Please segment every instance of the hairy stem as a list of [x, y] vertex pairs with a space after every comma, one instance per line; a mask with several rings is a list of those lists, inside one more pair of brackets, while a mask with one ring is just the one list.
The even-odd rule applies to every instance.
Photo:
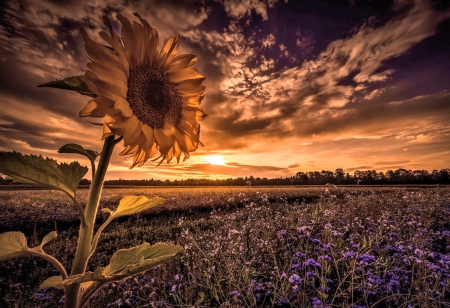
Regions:
[[91, 247], [91, 254], [93, 254], [96, 249], [97, 245], [100, 235], [104, 229], [112, 220], [111, 220], [108, 218], [100, 227], [97, 231], [94, 237]]
[[102, 282], [104, 283], [98, 283], [98, 285], [93, 288], [86, 293], [84, 295], [81, 301], [80, 308], [84, 308], [87, 303], [90, 297], [91, 297], [102, 287], [108, 283], [106, 282]]
[[63, 280], [68, 278], [68, 275], [64, 267], [57, 259], [52, 256], [42, 252], [37, 251], [33, 249], [30, 249], [29, 252], [34, 255], [38, 256], [52, 264], [60, 273], [62, 277]]
[[76, 206], [80, 217], [81, 223], [82, 226], [86, 226], [86, 221], [85, 214], [83, 208], [79, 202], [74, 197], [70, 196], [72, 200]]
[[95, 176], [96, 169], [95, 162], [94, 160], [91, 160], [91, 167], [92, 181], [94, 180]]
[[[83, 274], [85, 272], [88, 261], [91, 254], [91, 247], [96, 216], [102, 190], [104, 179], [113, 149], [116, 143], [113, 136], [106, 138], [95, 175], [91, 187], [87, 204], [84, 211], [85, 219], [85, 225], [81, 225], [78, 240], [77, 248], [71, 272], [71, 275]], [[80, 283], [65, 286], [65, 299], [64, 308], [78, 308], [80, 303]]]

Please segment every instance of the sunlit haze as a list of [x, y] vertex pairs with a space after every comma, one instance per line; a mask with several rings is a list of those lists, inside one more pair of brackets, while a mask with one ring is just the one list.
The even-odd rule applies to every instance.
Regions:
[[106, 179], [145, 179], [230, 178], [250, 176], [271, 178], [292, 176], [299, 172], [342, 169], [351, 174], [356, 170], [437, 169], [450, 168], [450, 12], [448, 2], [437, 0], [344, 1], [326, 0], [293, 1], [289, 0], [122, 1], [118, 0], [77, 1], [23, 0], [8, 0], [0, 2], [0, 64], [0, 151], [16, 151], [26, 154], [40, 154], [68, 162], [76, 160], [90, 168], [88, 161], [77, 155], [56, 153], [59, 147], [67, 143], [77, 143], [89, 149], [102, 151], [102, 128], [87, 122], [102, 123], [98, 118], [79, 118], [79, 112], [90, 98], [74, 92], [36, 87], [49, 81], [82, 74], [87, 68], [88, 60], [79, 30], [82, 26], [95, 41], [104, 42], [97, 33], [105, 29], [101, 16], [106, 13], [116, 32], [120, 30], [117, 12], [134, 21], [136, 11], [159, 31], [160, 47], [166, 37], [179, 33], [181, 38], [178, 52], [198, 54], [197, 70], [205, 77], [206, 95], [201, 104], [208, 115], [201, 124], [200, 140], [204, 144], [185, 161], [177, 164], [175, 160], [168, 164], [149, 161], [143, 166], [130, 170], [131, 158], [118, 155], [123, 149], [123, 141], [116, 146]]
[[222, 157], [220, 156], [215, 155], [211, 156], [206, 156], [204, 161], [210, 164], [219, 165], [225, 165], [225, 163]]

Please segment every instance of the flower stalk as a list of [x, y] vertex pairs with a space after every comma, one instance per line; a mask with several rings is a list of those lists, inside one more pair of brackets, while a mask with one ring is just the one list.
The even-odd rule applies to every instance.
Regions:
[[[103, 209], [110, 212], [108, 220], [93, 234], [105, 176], [115, 144], [123, 139], [125, 148], [119, 155], [130, 155], [133, 159], [131, 167], [141, 166], [148, 160], [159, 155], [160, 160], [169, 162], [175, 157], [178, 163], [183, 154], [185, 159], [202, 144], [199, 139], [200, 123], [206, 115], [200, 105], [205, 89], [202, 83], [205, 78], [193, 67], [198, 57], [192, 54], [178, 55], [179, 35], [167, 38], [162, 49], [158, 52], [159, 36], [156, 30], [137, 14], [140, 22], [131, 24], [127, 18], [117, 15], [123, 27], [121, 38], [114, 32], [109, 18], [104, 18], [105, 24], [109, 29], [110, 35], [101, 31], [100, 36], [111, 46], [106, 46], [90, 39], [84, 29], [80, 29], [91, 64], [83, 76], [75, 76], [40, 85], [74, 91], [92, 98], [80, 113], [81, 117], [103, 117], [103, 149], [101, 154], [73, 143], [63, 145], [57, 152], [81, 154], [91, 160], [92, 182], [87, 203], [84, 207], [77, 200], [76, 190], [88, 169], [77, 162], [58, 164], [55, 160], [34, 155], [26, 156], [16, 152], [0, 153], [0, 172], [18, 181], [66, 193], [77, 208], [81, 220], [76, 250], [70, 274], [57, 259], [42, 252], [42, 246], [58, 237], [55, 230], [44, 237], [40, 246], [30, 249], [24, 234], [20, 232], [8, 232], [0, 234], [0, 261], [33, 254], [43, 258], [55, 266], [61, 275], [49, 277], [42, 282], [40, 288], [64, 288], [65, 294], [64, 308], [82, 308], [101, 286], [136, 275], [173, 259], [183, 247], [159, 242], [152, 245], [145, 242], [134, 247], [117, 250], [111, 258], [109, 265], [97, 269], [93, 272], [87, 271], [88, 262], [97, 247], [101, 232], [115, 218], [139, 213], [161, 204], [164, 200], [158, 197], [150, 199], [144, 196], [126, 196], [120, 202], [116, 210]], [[96, 167], [95, 162], [99, 155], [100, 159]]]
[[[85, 272], [88, 261], [92, 253], [91, 248], [94, 230], [95, 220], [97, 213], [105, 175], [108, 167], [109, 163], [115, 144], [114, 136], [106, 137], [100, 157], [97, 170], [92, 182], [88, 200], [84, 211], [85, 221], [85, 225], [81, 224], [80, 229], [77, 249], [73, 263], [71, 275], [83, 274]], [[81, 300], [80, 295], [80, 283], [75, 283], [65, 287], [65, 299], [64, 308], [78, 308]]]

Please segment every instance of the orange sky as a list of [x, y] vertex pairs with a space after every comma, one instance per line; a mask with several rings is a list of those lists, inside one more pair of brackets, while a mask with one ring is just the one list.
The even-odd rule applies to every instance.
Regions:
[[[26, 0], [28, 4], [21, 7], [15, 1], [7, 0], [2, 7], [0, 59], [1, 102], [0, 119], [0, 151], [18, 151], [25, 154], [40, 154], [68, 162], [75, 160], [89, 166], [87, 161], [78, 156], [57, 154], [57, 148], [66, 143], [78, 143], [89, 149], [101, 151], [101, 129], [78, 117], [78, 112], [87, 104], [88, 97], [66, 91], [36, 87], [48, 81], [81, 74], [88, 61], [77, 27], [86, 27], [91, 37], [101, 42], [98, 33], [102, 28], [101, 12], [118, 12], [133, 20], [132, 12], [137, 12], [158, 30], [161, 39], [179, 32], [181, 38], [179, 53], [193, 53], [199, 56], [197, 67], [205, 77], [206, 97], [201, 103], [208, 116], [201, 124], [201, 139], [204, 144], [186, 162], [157, 165], [149, 160], [144, 167], [128, 170], [132, 159], [118, 155], [124, 144], [116, 146], [107, 178], [146, 179], [221, 178], [253, 176], [270, 178], [291, 176], [299, 172], [342, 169], [352, 174], [356, 170], [425, 169], [430, 171], [449, 167], [450, 145], [450, 10], [439, 2], [401, 0], [375, 4], [369, 1], [351, 2], [332, 5], [333, 1], [241, 1], [239, 6], [232, 0], [206, 1], [202, 4], [175, 1], [126, 4], [115, 0], [82, 1], [62, 3]], [[116, 13], [110, 13], [110, 17], [117, 27]]]

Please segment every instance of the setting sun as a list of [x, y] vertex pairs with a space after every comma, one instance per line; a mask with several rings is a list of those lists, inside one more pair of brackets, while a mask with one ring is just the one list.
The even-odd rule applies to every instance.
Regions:
[[205, 162], [210, 164], [219, 165], [224, 165], [225, 163], [222, 157], [217, 155], [212, 155], [214, 156], [206, 156], [205, 158]]

